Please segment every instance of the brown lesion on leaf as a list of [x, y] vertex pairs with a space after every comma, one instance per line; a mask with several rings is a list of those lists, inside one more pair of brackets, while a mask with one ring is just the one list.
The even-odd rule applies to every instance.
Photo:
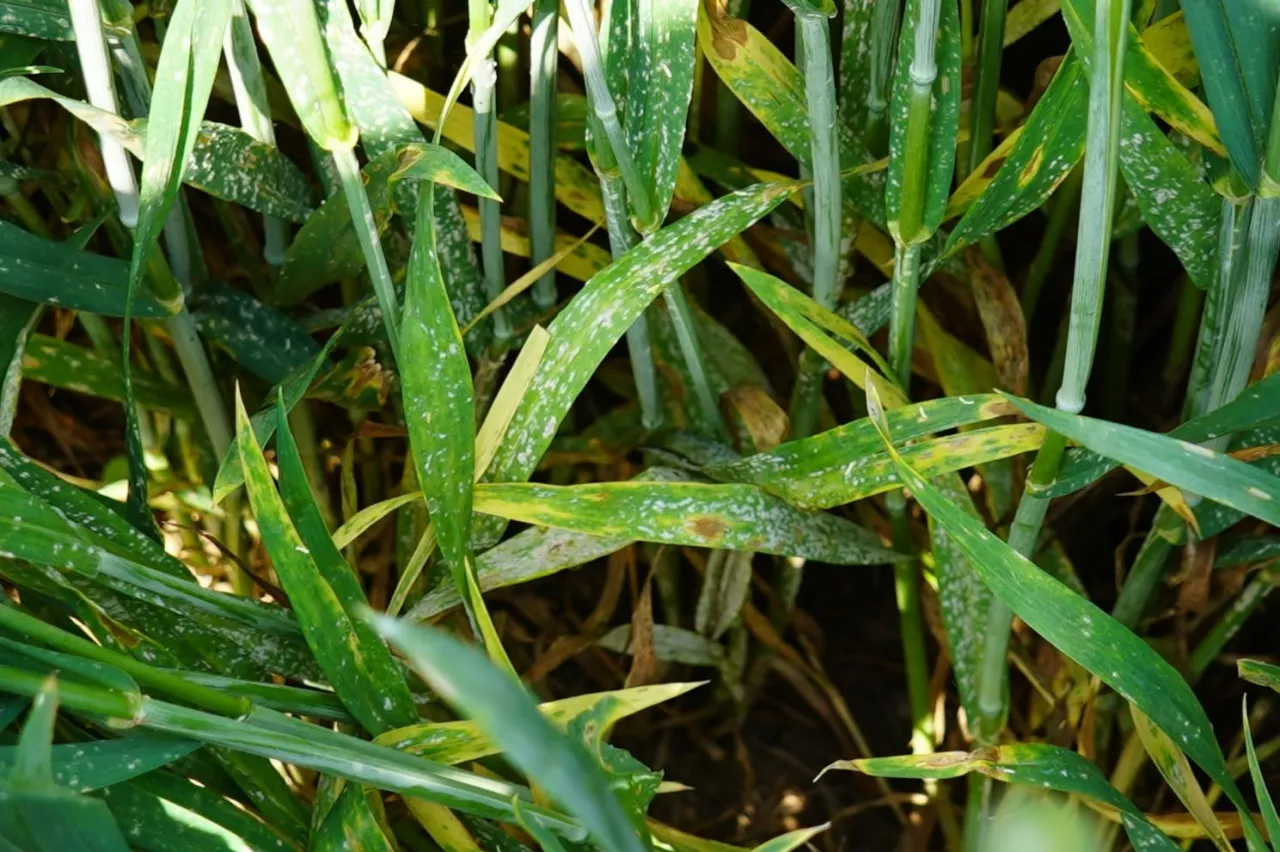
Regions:
[[712, 0], [706, 4], [707, 19], [710, 25], [712, 46], [719, 58], [727, 62], [732, 62], [736, 59], [739, 48], [748, 45], [749, 31], [745, 21], [728, 16], [722, 3]]
[[1039, 172], [1043, 161], [1044, 151], [1044, 144], [1036, 146], [1029, 161], [1019, 174], [1018, 183], [1020, 188], [1024, 188], [1032, 182]]
[[712, 516], [698, 516], [689, 519], [685, 525], [691, 532], [709, 543], [716, 543], [730, 527], [723, 519]]

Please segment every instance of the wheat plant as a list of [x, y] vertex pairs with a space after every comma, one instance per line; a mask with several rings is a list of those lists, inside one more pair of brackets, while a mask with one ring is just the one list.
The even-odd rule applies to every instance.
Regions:
[[[1280, 234], [1280, 11], [1271, 0], [579, 0], [155, 0], [0, 0], [0, 851], [251, 850], [730, 852], [737, 850], [1280, 850], [1280, 818], [1271, 797], [1279, 647], [1266, 600], [1280, 578], [1280, 307], [1271, 305]], [[728, 814], [711, 812], [683, 773], [735, 790]], [[888, 633], [890, 650], [868, 676], [841, 671]], [[808, 773], [793, 784], [754, 769], [789, 762]], [[760, 747], [762, 731], [805, 747]]]

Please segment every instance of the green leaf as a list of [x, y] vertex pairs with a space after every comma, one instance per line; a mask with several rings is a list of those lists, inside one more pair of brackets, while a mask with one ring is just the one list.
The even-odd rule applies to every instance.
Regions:
[[[559, 528], [537, 527], [524, 530], [478, 556], [475, 563], [475, 577], [482, 592], [527, 582], [586, 564], [621, 549], [634, 541], [626, 536], [598, 536]], [[426, 621], [461, 604], [459, 592], [450, 584], [435, 587], [415, 605], [407, 617], [413, 621]]]
[[752, 852], [791, 852], [807, 844], [811, 839], [829, 828], [830, 823], [817, 826], [795, 830], [774, 838], [753, 848]]
[[651, 221], [638, 224], [645, 234], [662, 226], [674, 193], [692, 92], [695, 63], [696, 28], [699, 4], [696, 0], [658, 0], [654, 2], [620, 1], [609, 6], [607, 63], [622, 70], [620, 85], [610, 78], [610, 88], [622, 114], [626, 139], [636, 168], [648, 192], [654, 210]]
[[1280, 55], [1280, 34], [1271, 13], [1261, 3], [1214, 0], [1186, 0], [1181, 4], [1198, 63], [1204, 88], [1233, 165], [1251, 188], [1258, 188], [1261, 177], [1261, 163], [1277, 79], [1277, 59]]
[[[927, 144], [927, 171], [922, 177], [924, 182], [923, 227], [927, 234], [935, 233], [942, 221], [951, 187], [954, 169], [961, 96], [961, 58], [960, 25], [957, 4], [951, 0], [941, 0], [936, 47], [936, 77], [933, 82]], [[902, 209], [904, 183], [907, 179], [908, 146], [922, 143], [907, 140], [908, 117], [913, 87], [911, 75], [916, 50], [915, 27], [903, 26], [901, 33], [889, 110], [890, 126], [890, 158], [885, 187], [886, 215], [891, 233], [897, 234], [897, 225]], [[923, 0], [907, 0], [903, 15], [903, 21], [914, 22], [921, 17], [918, 10]], [[903, 234], [903, 239], [914, 240], [918, 234]]]
[[[19, 299], [107, 316], [124, 316], [129, 277], [129, 264], [121, 260], [77, 249], [65, 244], [34, 235], [14, 224], [0, 220], [0, 292]], [[161, 318], [173, 313], [172, 306], [162, 302], [146, 288], [140, 287], [135, 296], [134, 313], [143, 318]]]
[[1239, 676], [1249, 682], [1270, 688], [1275, 691], [1280, 692], [1280, 666], [1273, 665], [1250, 659], [1242, 659], [1237, 662]]
[[363, 786], [340, 781], [335, 782], [340, 788], [337, 800], [312, 832], [308, 852], [391, 852], [395, 852], [397, 846], [386, 836], [369, 799], [378, 796], [377, 792]]
[[297, 637], [297, 625], [287, 613], [278, 607], [216, 592], [107, 549], [91, 535], [74, 527], [58, 511], [17, 488], [0, 486], [0, 549], [35, 565], [55, 567], [108, 587], [126, 595], [184, 615], [205, 612], [281, 637]]
[[[144, 698], [142, 724], [155, 729], [335, 775], [377, 788], [426, 799], [479, 816], [513, 821], [510, 796], [517, 793], [527, 796], [527, 791], [510, 784], [458, 770], [257, 707], [245, 719], [235, 720]], [[529, 812], [563, 836], [579, 840], [585, 834], [579, 824], [548, 808], [530, 805]]]
[[[1216, 111], [1211, 114], [1208, 107], [1174, 77], [1150, 52], [1136, 28], [1129, 23], [1124, 62], [1126, 98], [1133, 97], [1145, 111], [1154, 113], [1173, 127], [1211, 150], [1221, 153], [1223, 148], [1215, 126]], [[1093, 52], [1094, 4], [1083, 0], [1067, 0], [1062, 4], [1063, 16], [1085, 66], [1089, 67]], [[1273, 86], [1266, 98], [1274, 97], [1274, 72], [1272, 72]], [[1198, 4], [1204, 0], [1192, 0]], [[1209, 0], [1216, 4], [1221, 0]]]
[[[476, 760], [501, 752], [501, 746], [472, 719], [448, 722], [419, 724], [387, 732], [376, 738], [376, 742], [439, 762], [452, 765]], [[632, 688], [580, 695], [539, 705], [538, 710], [557, 727], [562, 729], [581, 714], [594, 710], [606, 702], [611, 702], [611, 718], [614, 722], [633, 714], [673, 699], [697, 687], [701, 683], [675, 683]]]
[[[283, 394], [286, 409], [290, 411], [304, 398], [322, 367], [327, 364], [329, 353], [343, 336], [343, 328], [332, 334], [320, 352], [309, 364], [299, 368], [283, 380], [267, 394], [263, 405], [251, 418], [254, 435], [259, 445], [265, 444], [274, 433], [276, 426], [276, 408], [278, 395]], [[213, 498], [216, 503], [220, 502], [237, 489], [243, 482], [240, 443], [238, 437], [233, 440], [225, 457], [221, 461], [213, 486]]]
[[418, 205], [418, 218], [408, 274], [402, 328], [403, 362], [402, 375], [403, 397], [412, 457], [443, 556], [473, 619], [484, 605], [467, 594], [467, 575], [471, 570], [471, 520], [473, 485], [475, 477], [475, 402], [470, 367], [458, 326], [452, 312], [435, 254], [431, 184], [423, 184]]
[[322, 348], [296, 322], [283, 313], [263, 304], [250, 294], [225, 286], [210, 284], [203, 288], [190, 304], [190, 310], [203, 337], [229, 352], [234, 360], [259, 377], [271, 383], [282, 383], [293, 373], [314, 363]]
[[[257, 212], [293, 222], [303, 222], [312, 213], [310, 186], [301, 170], [273, 145], [259, 141], [240, 128], [209, 121], [199, 123], [193, 151], [182, 177], [185, 182], [215, 197], [234, 202]], [[139, 131], [147, 126], [140, 122]]]
[[153, 95], [145, 140], [139, 203], [139, 215], [131, 261], [130, 286], [135, 291], [156, 245], [164, 222], [177, 197], [183, 174], [191, 160], [220, 59], [224, 33], [229, 20], [230, 0], [179, 0], [170, 18], [156, 71], [157, 85]]
[[57, 676], [50, 675], [33, 701], [16, 746], [13, 750], [13, 762], [8, 774], [8, 788], [12, 790], [39, 790], [52, 788], [54, 784], [52, 772], [52, 739], [58, 704]]
[[38, 324], [44, 310], [42, 305], [3, 294], [0, 298], [0, 437], [8, 435], [11, 431], [18, 404], [25, 351], [30, 334]]
[[16, 844], [9, 847], [27, 852], [63, 852], [72, 848], [83, 852], [129, 852], [129, 848], [106, 806], [100, 801], [55, 789], [0, 791], [0, 836]]
[[530, 834], [544, 852], [565, 852], [564, 847], [556, 837], [535, 821], [527, 818], [520, 801], [519, 797], [513, 797], [512, 804], [518, 824]]
[[975, 771], [1001, 782], [1051, 789], [1082, 796], [1104, 804], [1118, 811], [1123, 825], [1135, 849], [1161, 849], [1170, 852], [1178, 848], [1168, 837], [1151, 824], [1138, 808], [1110, 784], [1099, 769], [1083, 757], [1067, 749], [1043, 743], [1017, 743], [969, 752], [943, 752], [934, 754], [838, 761], [825, 769], [848, 769], [879, 777], [923, 779], [945, 779], [961, 777]]
[[752, 485], [682, 482], [669, 475], [655, 476], [659, 481], [638, 481], [562, 486], [531, 484], [481, 484], [476, 488], [475, 511], [526, 523], [566, 528], [596, 535], [619, 536], [670, 544], [761, 552], [809, 558], [833, 564], [878, 564], [897, 561], [903, 557], [881, 546], [876, 536], [844, 519], [823, 513], [807, 513], [796, 509]]
[[[949, 256], [1020, 219], [1041, 206], [1081, 159], [1084, 150], [1085, 120], [1088, 103], [1088, 79], [1075, 52], [1070, 50], [1032, 111], [995, 175], [948, 236], [943, 256]], [[985, 177], [985, 169], [979, 169], [969, 180]], [[956, 195], [965, 191], [963, 186]]]
[[[126, 397], [119, 362], [111, 356], [39, 333], [30, 335], [23, 360], [23, 373], [26, 378], [53, 386], [109, 400], [124, 401]], [[193, 422], [197, 420], [197, 413], [189, 390], [167, 382], [152, 372], [134, 369], [134, 400], [147, 408], [169, 411], [174, 416]]]
[[0, 3], [0, 31], [38, 39], [62, 41], [74, 41], [74, 33], [69, 19], [65, 0], [8, 0]]
[[251, 0], [248, 4], [256, 19], [258, 33], [266, 47], [286, 92], [308, 136], [321, 148], [328, 151], [354, 148], [359, 132], [348, 117], [336, 77], [334, 65], [322, 36], [313, 0]]
[[[178, 172], [182, 181], [213, 196], [292, 221], [303, 221], [311, 211], [309, 186], [303, 173], [274, 146], [258, 141], [241, 129], [210, 121], [200, 121], [198, 115], [194, 117], [195, 140], [184, 168]], [[0, 104], [6, 105], [30, 99], [50, 99], [95, 130], [121, 144], [140, 158], [145, 157], [148, 119], [137, 119], [131, 122], [81, 101], [65, 97], [29, 79], [18, 77], [0, 80]]]
[[427, 181], [455, 188], [483, 198], [501, 201], [500, 197], [471, 166], [451, 151], [438, 145], [426, 143], [413, 143], [398, 151], [399, 162], [396, 170], [388, 179], [389, 187], [394, 194], [398, 182], [402, 180], [412, 181], [411, 188], [421, 181]]
[[[968, 719], [982, 719], [982, 711], [978, 699], [980, 674], [987, 638], [987, 615], [993, 595], [947, 533], [933, 518], [929, 516], [928, 523], [940, 609], [960, 702]], [[933, 481], [942, 493], [955, 505], [975, 519], [980, 518], [961, 476], [939, 476]]]
[[[355, 606], [358, 601], [342, 601], [331, 582], [349, 569], [333, 544], [314, 503], [297, 451], [281, 422], [285, 415], [283, 405], [277, 405], [277, 424], [282, 457], [290, 456], [290, 493], [295, 515], [310, 534], [305, 537], [299, 533], [279, 495], [242, 403], [237, 402], [237, 439], [243, 455], [246, 488], [263, 541], [276, 572], [298, 618], [299, 625], [322, 670], [345, 705], [365, 728], [375, 733], [408, 723], [413, 715], [411, 697], [394, 661], [373, 631], [350, 615], [346, 606]], [[349, 583], [361, 598], [354, 575]], [[402, 692], [398, 703], [390, 689]]]
[[[363, 268], [364, 258], [346, 199], [341, 192], [328, 198], [306, 221], [294, 237], [276, 279], [263, 291], [265, 299], [271, 304], [279, 306], [296, 304], [328, 284], [356, 274]], [[393, 214], [388, 193], [388, 179], [400, 166], [397, 152], [390, 151], [372, 159], [361, 171], [364, 187], [379, 233], [387, 227]]]
[[215, 793], [171, 773], [152, 773], [102, 790], [95, 795], [104, 802], [133, 847], [151, 852], [226, 852], [229, 848], [251, 852], [278, 852], [282, 849], [296, 850], [300, 847], [266, 824], [262, 819]]
[[[1280, 375], [1273, 374], [1249, 386], [1233, 401], [1213, 411], [1187, 421], [1170, 431], [1168, 437], [1195, 443], [1207, 441], [1212, 438], [1249, 429], [1280, 416]], [[1090, 484], [1118, 465], [1104, 456], [1084, 448], [1073, 448], [1068, 451], [1057, 478], [1045, 495], [1052, 497], [1065, 496]], [[1264, 440], [1256, 443], [1269, 443]]]
[[[829, 361], [857, 386], [864, 389], [870, 383], [891, 408], [906, 403], [906, 396], [886, 376], [889, 372], [887, 365], [856, 326], [821, 306], [812, 299], [773, 276], [758, 270], [731, 263], [730, 267], [740, 277], [750, 290], [812, 348]], [[866, 354], [879, 372], [874, 372], [869, 365], [846, 349], [850, 345]], [[843, 338], [843, 343], [833, 340], [823, 329], [831, 331]]]
[[[85, 792], [113, 785], [172, 763], [200, 747], [199, 742], [162, 735], [142, 733], [115, 739], [53, 745], [51, 752], [51, 778], [53, 784], [79, 792]], [[0, 747], [0, 772], [14, 766], [17, 757], [18, 747]]]
[[899, 456], [882, 424], [882, 436], [905, 485], [925, 510], [942, 526], [997, 598], [1053, 646], [1085, 668], [1150, 717], [1165, 732], [1226, 791], [1229, 799], [1243, 810], [1243, 798], [1227, 770], [1208, 717], [1184, 678], [1145, 642], [1099, 608], [1041, 570], [953, 504]]
[[665, 227], [594, 276], [558, 315], [549, 328], [551, 342], [528, 391], [517, 410], [491, 469], [490, 478], [499, 481], [521, 481], [528, 477], [551, 442], [557, 428], [599, 364], [651, 301], [686, 271], [731, 237], [740, 233], [777, 205], [795, 189], [793, 183], [762, 184], [722, 198]]
[[1280, 818], [1260, 767], [1253, 740], [1247, 705], [1247, 697], [1242, 702], [1242, 712], [1243, 730], [1251, 779], [1259, 805], [1267, 835], [1271, 839], [1273, 848], [1280, 842]]
[[1166, 137], [1131, 96], [1124, 99], [1119, 154], [1121, 173], [1147, 224], [1177, 255], [1192, 281], [1203, 290], [1215, 286], [1218, 274], [1218, 239], [1221, 199], [1209, 186], [1179, 148]]
[[1100, 454], [1143, 471], [1163, 481], [1216, 501], [1276, 525], [1280, 524], [1280, 478], [1248, 464], [1196, 444], [1122, 425], [1066, 413], [1010, 397], [1010, 401], [1029, 417]]
[[478, 650], [458, 642], [443, 632], [384, 617], [373, 617], [376, 628], [408, 657], [411, 664], [459, 711], [475, 721], [501, 748], [511, 762], [539, 784], [544, 791], [582, 820], [597, 842], [612, 852], [641, 852], [645, 848], [602, 773], [581, 744], [556, 731], [542, 715], [524, 687], [485, 659]]
[[[811, 134], [809, 130], [804, 83], [801, 73], [768, 38], [745, 21], [726, 15], [713, 4], [700, 4], [697, 29], [699, 42], [704, 56], [725, 86], [802, 166], [811, 166]], [[843, 179], [842, 196], [845, 206], [877, 225], [884, 225], [883, 181], [880, 175], [860, 171]], [[863, 166], [862, 144], [845, 122], [839, 128], [842, 167], [851, 168]]]
[[[755, 484], [801, 508], [829, 508], [886, 491], [901, 482], [893, 462], [878, 441], [873, 422], [864, 418], [809, 438], [785, 443], [769, 452], [757, 454], [732, 463], [719, 463], [706, 467], [702, 472], [717, 479]], [[1021, 424], [983, 429], [912, 443], [903, 450], [904, 457], [914, 460], [927, 475], [938, 475], [1038, 448], [1043, 432]], [[892, 409], [887, 413], [895, 434], [904, 441], [999, 416], [1010, 410], [990, 394], [949, 398]]]

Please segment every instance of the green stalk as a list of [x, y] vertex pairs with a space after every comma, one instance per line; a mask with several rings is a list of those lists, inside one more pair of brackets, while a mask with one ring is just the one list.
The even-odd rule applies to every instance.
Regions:
[[1231, 282], [1236, 276], [1234, 270], [1243, 263], [1249, 222], [1252, 214], [1252, 198], [1237, 199], [1223, 198], [1219, 229], [1219, 261], [1216, 281], [1207, 293], [1190, 374], [1183, 414], [1185, 419], [1208, 413], [1212, 373], [1225, 326], [1225, 318], [1230, 308]]
[[[230, 419], [191, 316], [184, 305], [178, 312], [165, 320], [166, 329], [173, 341], [208, 437], [216, 454], [221, 458], [230, 446], [231, 436]], [[86, 90], [93, 105], [112, 114], [119, 114], [98, 4], [92, 0], [72, 0], [69, 5]], [[170, 267], [181, 288], [166, 275], [158, 276], [153, 282], [160, 285], [157, 296], [180, 303], [182, 292], [190, 286], [191, 254], [181, 207], [175, 207], [164, 224], [165, 241]], [[103, 136], [100, 140], [109, 182], [116, 196], [122, 222], [131, 229], [137, 225], [138, 189], [131, 162], [121, 147], [119, 160], [108, 151], [116, 145]], [[144, 116], [149, 108], [150, 89], [134, 36], [131, 32], [120, 40], [126, 63], [122, 64], [133, 111]]]
[[391, 277], [381, 246], [377, 226], [365, 190], [358, 162], [353, 147], [341, 147], [330, 150], [365, 259], [371, 282], [381, 310], [388, 340], [393, 355], [399, 362], [399, 307]]
[[[119, 113], [114, 83], [102, 33], [100, 11], [96, 0], [69, 0], [68, 6], [89, 104], [115, 114]], [[132, 231], [137, 226], [139, 207], [139, 188], [133, 166], [123, 145], [105, 134], [99, 134], [100, 149], [107, 180], [115, 197], [121, 222]]]
[[[60, 704], [73, 710], [111, 719], [132, 719], [136, 710], [126, 695], [100, 687], [86, 685], [65, 678], [58, 681], [58, 697]], [[33, 671], [0, 665], [0, 681], [5, 684], [6, 692], [33, 698], [41, 693], [48, 675]]]
[[[741, 102], [721, 81], [716, 90], [716, 122], [714, 140], [714, 147], [723, 153], [734, 155], [738, 152], [738, 143], [741, 130]], [[750, 13], [751, 0], [727, 0], [724, 8], [728, 17], [739, 19], [746, 19]], [[697, 115], [696, 105], [692, 114]]]
[[[1247, 384], [1264, 318], [1280, 241], [1280, 197], [1259, 198], [1254, 202], [1245, 243], [1247, 247], [1244, 263], [1235, 268], [1230, 282], [1219, 281], [1219, 285], [1228, 287], [1227, 316], [1210, 373], [1206, 411], [1212, 411], [1235, 399]], [[1230, 436], [1221, 436], [1210, 445], [1224, 450]]]
[[1197, 323], [1204, 300], [1204, 292], [1191, 281], [1190, 277], [1184, 275], [1181, 280], [1173, 328], [1162, 374], [1169, 400], [1174, 400], [1177, 389], [1188, 370], [1197, 329]]
[[1027, 327], [1032, 324], [1046, 280], [1056, 261], [1058, 249], [1067, 230], [1077, 213], [1082, 184], [1082, 170], [1077, 168], [1070, 173], [1056, 194], [1053, 205], [1049, 213], [1045, 232], [1029, 267], [1020, 300]]
[[1263, 569], [1256, 574], [1223, 613], [1189, 656], [1188, 663], [1190, 670], [1197, 675], [1203, 673], [1245, 623], [1258, 609], [1275, 588], [1280, 576], [1270, 569]]
[[[922, 0], [918, 7], [919, 17], [914, 23], [914, 56], [909, 70], [910, 88], [898, 223], [894, 230], [895, 260], [889, 335], [889, 364], [902, 388], [909, 388], [912, 364], [916, 300], [919, 284], [922, 244], [930, 236], [923, 217], [927, 189], [933, 88], [937, 78], [936, 45], [941, 7], [939, 0]], [[895, 589], [899, 612], [912, 725], [912, 749], [917, 754], [933, 750], [930, 732], [932, 716], [928, 701], [929, 675], [919, 594], [919, 568], [915, 560], [894, 565]], [[890, 518], [895, 546], [909, 552], [912, 547], [903, 491], [895, 489], [886, 496], [885, 504]]]
[[992, 149], [997, 97], [999, 88], [1004, 33], [1008, 2], [1004, 0], [983, 0], [974, 83], [969, 120], [968, 166], [964, 173], [972, 173], [983, 161]]
[[[471, 83], [476, 171], [497, 192], [499, 185], [499, 173], [497, 157], [497, 120], [495, 98], [497, 78], [496, 66], [491, 52], [475, 60]], [[501, 246], [501, 205], [497, 200], [481, 198], [478, 202], [481, 218], [481, 254], [487, 299], [491, 301], [500, 295], [505, 285], [503, 253]], [[488, 0], [469, 0], [469, 29], [467, 40], [468, 47], [489, 28], [492, 22], [492, 11]], [[511, 331], [504, 311], [500, 310], [493, 313], [494, 332], [499, 339], [509, 338]]]
[[[585, 0], [571, 0], [568, 4], [575, 42], [579, 50], [589, 103], [587, 145], [588, 154], [601, 185], [612, 258], [617, 259], [637, 244], [638, 238], [628, 212], [628, 186], [621, 160], [629, 161], [629, 154], [622, 136], [613, 99], [608, 88], [591, 12]], [[664, 419], [658, 392], [656, 370], [646, 315], [642, 313], [625, 334], [644, 428], [652, 431], [660, 427]], [[612, 115], [617, 142], [622, 145], [621, 157], [601, 115]]]
[[[805, 193], [806, 224], [811, 242], [813, 299], [833, 311], [839, 298], [840, 284], [842, 201], [839, 146], [837, 132], [836, 91], [830, 39], [830, 22], [825, 15], [796, 9], [797, 25], [797, 54], [803, 67], [808, 118], [812, 134], [810, 171], [802, 177], [812, 177], [812, 188]], [[826, 362], [806, 349], [797, 364], [797, 380], [790, 403], [791, 438], [807, 437], [816, 427]]]
[[33, 616], [24, 613], [12, 606], [0, 605], [0, 625], [57, 651], [92, 660], [121, 669], [142, 685], [150, 687], [171, 697], [225, 716], [238, 718], [248, 713], [252, 706], [248, 699], [233, 696], [187, 680], [174, 672], [154, 667], [121, 652], [110, 649], [64, 631]]
[[870, 69], [866, 99], [867, 129], [865, 136], [867, 146], [874, 155], [881, 156], [887, 151], [889, 134], [887, 115], [889, 105], [895, 53], [903, 4], [896, 2], [877, 2], [872, 17], [870, 47], [873, 57]]
[[704, 420], [714, 425], [717, 438], [727, 445], [731, 444], [730, 436], [721, 414], [704, 365], [703, 352], [696, 333], [696, 320], [681, 283], [677, 282], [663, 290], [664, 301], [676, 333], [678, 342], [692, 379], [694, 393], [703, 412]]
[[[253, 32], [242, 0], [233, 0], [230, 21], [225, 39], [224, 51], [242, 128], [257, 140], [274, 147], [276, 143], [273, 125], [269, 110], [265, 82]], [[266, 215], [263, 220], [264, 230], [264, 258], [272, 267], [279, 267], [283, 262], [288, 243], [287, 223], [277, 217]]]
[[1132, 629], [1136, 626], [1163, 578], [1168, 559], [1175, 545], [1185, 537], [1184, 523], [1169, 506], [1162, 502], [1152, 522], [1152, 526], [1145, 539], [1124, 582], [1112, 611], [1113, 617], [1123, 625]]
[[[556, 85], [558, 70], [558, 38], [559, 0], [535, 0], [530, 45], [530, 157], [529, 206], [530, 264], [535, 267], [553, 255], [555, 250], [556, 213], [554, 164], [556, 152]], [[551, 308], [557, 300], [556, 273], [550, 269], [534, 286], [533, 297], [536, 304], [544, 310]]]
[[[626, 339], [644, 428], [652, 431], [660, 427], [664, 419], [658, 394], [656, 370], [646, 314], [642, 312], [627, 332]], [[606, 172], [606, 165], [613, 159], [605, 152], [610, 148], [606, 139], [599, 139], [591, 149], [594, 153], [592, 158], [601, 185], [612, 257], [616, 260], [638, 243], [638, 237], [631, 225], [628, 216], [625, 189], [616, 173]]]
[[904, 245], [900, 243], [896, 246], [889, 333], [889, 361], [897, 381], [905, 390], [910, 384], [914, 338], [914, 325], [921, 259], [921, 248], [919, 244]]
[[637, 225], [637, 229], [647, 232], [656, 228], [654, 224], [655, 213], [645, 185], [634, 165], [613, 97], [609, 90], [599, 47], [594, 16], [588, 0], [569, 0], [566, 4], [575, 43], [579, 52], [590, 107], [594, 114], [596, 124], [612, 151], [612, 157], [625, 188], [633, 220]]
[[[1084, 187], [1078, 231], [1066, 360], [1062, 385], [1055, 398], [1059, 410], [1077, 413], [1083, 409], [1085, 389], [1093, 362], [1107, 275], [1115, 201], [1124, 55], [1130, 11], [1130, 0], [1099, 0], [1096, 12], [1086, 155], [1084, 167]], [[992, 743], [1003, 728], [1007, 710], [1007, 668], [1005, 664], [1012, 613], [995, 600], [990, 607], [978, 687], [979, 699], [978, 741], [984, 745]], [[1056, 479], [1067, 443], [1064, 437], [1049, 431], [1036, 458], [1010, 528], [1008, 545], [1025, 558], [1033, 555], [1050, 501], [1042, 492]]]

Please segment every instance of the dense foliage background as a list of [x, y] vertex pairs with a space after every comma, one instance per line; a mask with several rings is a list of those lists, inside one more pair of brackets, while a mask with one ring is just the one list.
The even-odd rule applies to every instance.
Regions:
[[784, 0], [471, 0], [467, 6], [428, 0], [0, 0], [0, 850], [324, 850], [887, 850], [1276, 849], [1280, 823], [1266, 790], [1280, 745], [1269, 691], [1280, 683], [1270, 594], [1280, 576], [1280, 314], [1270, 305], [1280, 233], [1280, 14], [1268, 0]]

